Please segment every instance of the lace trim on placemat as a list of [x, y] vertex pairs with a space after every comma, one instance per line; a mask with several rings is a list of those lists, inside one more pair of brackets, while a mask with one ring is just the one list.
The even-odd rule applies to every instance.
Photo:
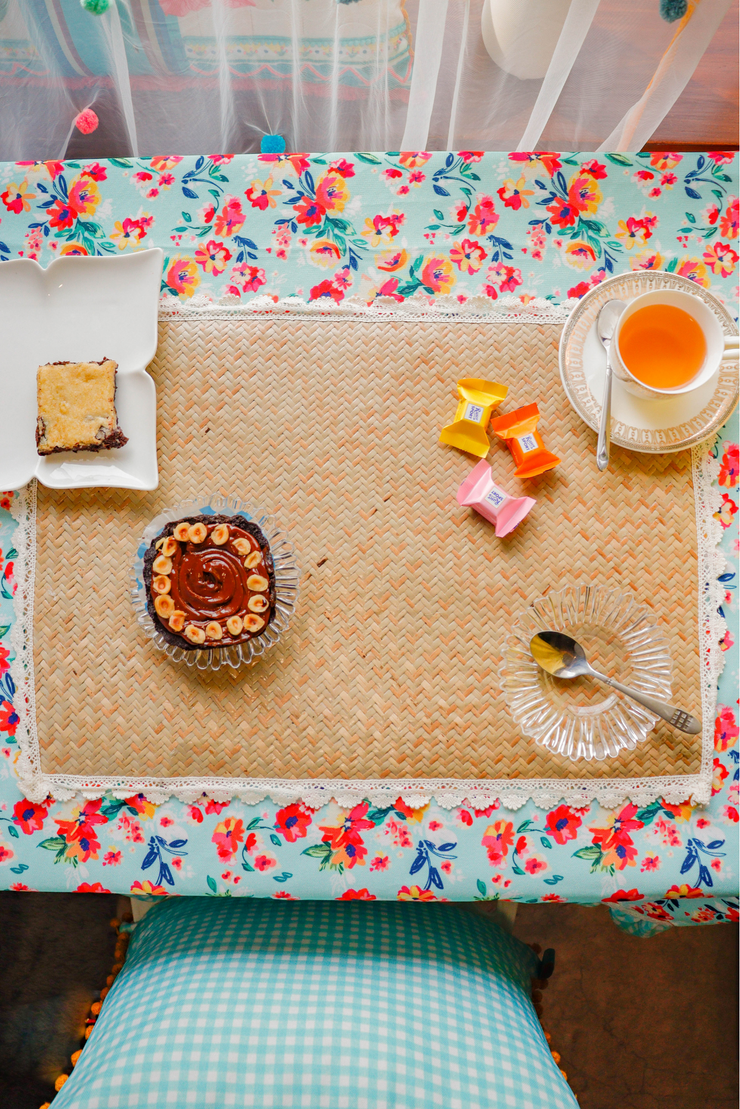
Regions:
[[332, 800], [349, 807], [364, 799], [381, 806], [400, 798], [413, 809], [434, 800], [446, 810], [465, 804], [481, 810], [496, 802], [514, 811], [530, 800], [543, 810], [562, 802], [581, 809], [596, 801], [606, 808], [614, 808], [628, 799], [641, 806], [660, 798], [677, 804], [689, 798], [702, 805], [710, 800], [717, 681], [725, 661], [719, 643], [727, 624], [718, 611], [722, 601], [722, 586], [718, 579], [726, 564], [718, 545], [723, 530], [712, 514], [720, 504], [720, 494], [712, 484], [718, 475], [719, 463], [710, 452], [711, 441], [691, 448], [698, 538], [699, 632], [702, 649], [702, 699], [703, 727], [701, 768], [698, 774], [635, 779], [421, 780], [298, 780], [197, 778], [105, 777], [43, 774], [36, 722], [33, 656], [33, 620], [36, 540], [36, 484], [34, 479], [13, 501], [12, 512], [18, 523], [14, 538], [17, 586], [14, 598], [16, 620], [10, 635], [14, 658], [10, 668], [18, 690], [17, 710], [19, 717], [17, 736], [20, 754], [16, 765], [20, 787], [31, 800], [41, 801], [50, 795], [59, 800], [70, 800], [76, 793], [92, 799], [107, 794], [123, 798], [140, 792], [156, 803], [172, 797], [192, 803], [205, 793], [217, 800], [238, 798], [250, 805], [268, 798], [279, 805], [299, 801], [317, 809]]
[[160, 298], [159, 319], [209, 319], [269, 317], [285, 317], [304, 319], [349, 319], [386, 322], [390, 321], [449, 320], [456, 322], [492, 322], [562, 323], [566, 321], [577, 299], [571, 298], [556, 304], [544, 298], [531, 298], [525, 305], [520, 297], [507, 296], [494, 300], [486, 296], [473, 296], [461, 303], [456, 297], [449, 295], [433, 297], [417, 293], [399, 303], [388, 297], [378, 297], [370, 305], [359, 296], [348, 297], [337, 304], [324, 298], [309, 303], [296, 296], [281, 298], [264, 295], [245, 300], [230, 295], [215, 301], [205, 295], [197, 295], [185, 302], [173, 297]]

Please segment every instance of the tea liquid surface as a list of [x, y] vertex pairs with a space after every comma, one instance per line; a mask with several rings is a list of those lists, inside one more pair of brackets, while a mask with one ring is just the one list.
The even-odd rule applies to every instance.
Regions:
[[694, 378], [702, 366], [706, 353], [706, 342], [701, 327], [694, 318], [682, 309], [666, 304], [653, 304], [641, 308], [626, 320], [619, 333], [619, 349], [623, 362], [634, 376], [643, 383], [654, 388], [669, 389], [684, 386]]

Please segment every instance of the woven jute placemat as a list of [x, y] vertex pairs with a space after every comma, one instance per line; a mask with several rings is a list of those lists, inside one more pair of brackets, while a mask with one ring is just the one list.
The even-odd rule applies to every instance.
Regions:
[[[38, 491], [34, 649], [37, 726], [44, 774], [299, 779], [629, 778], [697, 773], [701, 762], [701, 737], [688, 737], [660, 724], [637, 749], [603, 763], [570, 763], [519, 737], [497, 683], [501, 640], [531, 599], [571, 581], [620, 584], [656, 610], [671, 644], [674, 698], [699, 716], [701, 709], [697, 608], [697, 539], [690, 452], [653, 457], [615, 449], [611, 470], [601, 475], [594, 466], [594, 434], [571, 412], [558, 376], [559, 325], [282, 319], [174, 320], [160, 323], [160, 346], [150, 371], [157, 385], [160, 487], [148, 494], [120, 490]], [[303, 571], [298, 613], [283, 642], [253, 668], [204, 674], [170, 661], [149, 642], [135, 622], [130, 597], [132, 562], [143, 528], [165, 506], [204, 492], [238, 495], [272, 510], [295, 544]], [[545, 445], [563, 459], [559, 468], [525, 484], [514, 477], [509, 450], [495, 440], [489, 457], [496, 480], [510, 493], [535, 495], [537, 506], [514, 534], [499, 541], [490, 524], [455, 502], [455, 490], [476, 461], [438, 442], [439, 429], [455, 415], [457, 378], [470, 376], [498, 380], [510, 387], [499, 414], [537, 400]]]

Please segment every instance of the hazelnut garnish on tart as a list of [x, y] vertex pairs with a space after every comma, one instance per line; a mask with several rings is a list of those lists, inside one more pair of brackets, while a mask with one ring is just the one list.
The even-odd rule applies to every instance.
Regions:
[[144, 557], [144, 577], [149, 615], [168, 643], [189, 650], [223, 648], [245, 642], [263, 633], [274, 616], [276, 595], [274, 567], [267, 539], [257, 525], [241, 516], [202, 515], [168, 523], [151, 544]]

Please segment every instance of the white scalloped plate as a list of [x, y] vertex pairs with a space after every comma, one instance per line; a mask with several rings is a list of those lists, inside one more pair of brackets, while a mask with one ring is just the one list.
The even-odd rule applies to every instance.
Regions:
[[[3, 352], [0, 361], [0, 394], [10, 418], [5, 420], [0, 438], [0, 489], [18, 489], [35, 477], [49, 488], [115, 487], [150, 490], [158, 486], [156, 443], [156, 389], [146, 367], [155, 354], [157, 343], [157, 314], [163, 251], [157, 248], [118, 257], [71, 256], [55, 259], [46, 270], [33, 260], [19, 259], [0, 263], [0, 334]], [[129, 440], [125, 447], [97, 452], [65, 452], [42, 457], [37, 454], [35, 436], [37, 413], [36, 381], [38, 365], [54, 361], [97, 361], [106, 356], [118, 362], [116, 405], [120, 426]]]
[[[606, 301], [616, 298], [628, 303], [643, 293], [663, 288], [680, 290], [700, 297], [716, 315], [726, 335], [738, 332], [731, 314], [710, 292], [688, 279], [668, 272], [640, 270], [608, 278], [583, 297], [572, 311], [563, 329], [559, 352], [560, 374], [566, 394], [573, 408], [589, 427], [598, 432], [601, 414], [606, 363], [604, 349], [598, 337], [596, 323], [600, 309]], [[685, 449], [707, 438], [727, 421], [738, 401], [738, 372], [736, 360], [724, 364], [708, 384], [688, 394], [652, 400], [640, 398], [628, 392], [617, 378], [613, 378], [611, 443], [634, 451], [648, 453], [669, 453]]]

